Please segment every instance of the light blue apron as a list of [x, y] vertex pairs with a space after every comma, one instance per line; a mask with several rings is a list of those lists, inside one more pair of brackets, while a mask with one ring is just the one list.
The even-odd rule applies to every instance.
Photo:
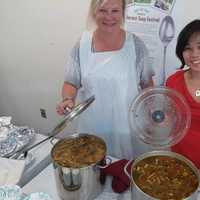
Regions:
[[134, 39], [133, 39], [132, 35], [127, 33], [125, 42], [122, 48], [116, 51], [96, 52], [92, 52], [92, 33], [84, 32], [81, 39], [80, 44], [81, 86], [82, 86], [79, 90], [78, 97], [78, 101], [82, 101], [95, 94], [95, 100], [86, 111], [83, 112], [78, 119], [78, 132], [94, 134], [99, 136], [105, 140], [108, 150], [108, 154], [118, 158], [126, 158], [128, 159], [133, 158], [134, 150], [134, 143], [132, 135], [130, 131], [128, 119], [128, 114], [131, 103], [133, 99], [138, 93], [135, 62], [136, 62]]

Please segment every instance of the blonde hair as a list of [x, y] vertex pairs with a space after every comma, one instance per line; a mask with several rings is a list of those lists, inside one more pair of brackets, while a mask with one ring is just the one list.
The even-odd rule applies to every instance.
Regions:
[[[88, 29], [95, 28], [96, 26], [94, 18], [94, 15], [97, 8], [101, 6], [101, 4], [106, 0], [91, 0], [89, 10], [87, 22], [87, 27]], [[123, 21], [124, 21], [125, 11], [126, 4], [126, 0], [121, 0], [122, 2], [123, 17]]]

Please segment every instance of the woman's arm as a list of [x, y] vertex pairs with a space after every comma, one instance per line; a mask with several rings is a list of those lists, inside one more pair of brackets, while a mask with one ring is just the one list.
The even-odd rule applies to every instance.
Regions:
[[143, 89], [149, 87], [153, 87], [154, 85], [153, 79], [152, 78], [147, 82], [145, 83], [147, 84], [141, 84], [141, 89]]
[[81, 83], [80, 76], [81, 78], [80, 72], [81, 74], [80, 68], [79, 49], [79, 41], [74, 47], [71, 52], [67, 65], [65, 69], [65, 79], [62, 88], [61, 97], [62, 95], [62, 101], [57, 105], [56, 109], [58, 114], [63, 115], [66, 111], [70, 111], [74, 106], [75, 104], [75, 100], [77, 93], [78, 87], [79, 89], [81, 85], [80, 81]]
[[72, 111], [70, 110], [74, 107], [75, 103], [75, 100], [77, 92], [77, 88], [69, 83], [65, 82], [64, 83], [62, 89], [62, 101], [57, 105], [56, 109], [58, 114], [60, 115], [64, 115], [67, 111]]
[[72, 99], [75, 100], [77, 92], [77, 88], [71, 84], [66, 82], [64, 82], [62, 89], [62, 95], [63, 101], [68, 99]]

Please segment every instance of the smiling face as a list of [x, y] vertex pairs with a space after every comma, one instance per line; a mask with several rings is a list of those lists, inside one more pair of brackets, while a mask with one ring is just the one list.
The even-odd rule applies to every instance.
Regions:
[[97, 29], [103, 32], [107, 32], [111, 33], [120, 30], [120, 27], [123, 21], [123, 4], [122, 0], [103, 0], [101, 4], [98, 6], [94, 12], [93, 16], [97, 26]]
[[190, 69], [196, 71], [200, 72], [200, 32], [193, 33], [189, 40], [184, 49], [183, 53], [183, 57], [186, 65], [190, 67]]

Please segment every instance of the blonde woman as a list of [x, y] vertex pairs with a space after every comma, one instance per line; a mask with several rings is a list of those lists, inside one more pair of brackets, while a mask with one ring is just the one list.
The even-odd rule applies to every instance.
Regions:
[[57, 107], [57, 112], [62, 116], [67, 108], [68, 111], [74, 106], [75, 100], [79, 102], [87, 98], [92, 95], [95, 95], [95, 100], [91, 106], [79, 116], [78, 121], [77, 128], [79, 132], [83, 132], [95, 134], [103, 138], [107, 144], [108, 150], [108, 154], [120, 158], [133, 158], [133, 154], [137, 154], [134, 143], [133, 133], [129, 130], [128, 115], [129, 108], [134, 97], [138, 94], [141, 89], [153, 85], [152, 77], [154, 73], [150, 65], [147, 50], [144, 44], [139, 38], [132, 34], [128, 33], [122, 28], [125, 14], [125, 0], [92, 0], [91, 2], [89, 15], [94, 25], [92, 30], [86, 31], [82, 34], [81, 38], [72, 50], [70, 59], [66, 67], [65, 79], [62, 90], [62, 100]]

